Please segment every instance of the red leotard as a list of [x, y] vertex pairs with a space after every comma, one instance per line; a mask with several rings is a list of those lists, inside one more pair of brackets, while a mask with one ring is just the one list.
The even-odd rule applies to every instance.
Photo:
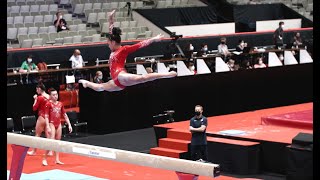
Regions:
[[52, 103], [54, 102], [48, 101], [46, 104], [46, 113], [45, 113], [49, 120], [49, 123], [52, 123], [55, 127], [57, 129], [61, 123], [61, 115], [65, 114], [65, 112], [63, 104], [60, 102], [58, 100], [56, 104]]
[[33, 107], [33, 111], [39, 110], [38, 111], [38, 116], [42, 116], [44, 119], [45, 115], [45, 107], [47, 106], [45, 106], [48, 101], [49, 100], [45, 97], [41, 95], [37, 97], [37, 101], [35, 105]]
[[125, 69], [124, 67], [127, 56], [131, 53], [152, 43], [152, 41], [150, 38], [149, 40], [145, 40], [133, 45], [129, 45], [123, 46], [118, 49], [110, 54], [109, 62], [110, 64], [109, 69], [110, 67], [110, 73], [113, 80], [116, 85], [121, 88], [123, 89], [126, 87], [121, 84], [120, 83], [118, 79], [118, 75], [121, 71], [125, 71]]

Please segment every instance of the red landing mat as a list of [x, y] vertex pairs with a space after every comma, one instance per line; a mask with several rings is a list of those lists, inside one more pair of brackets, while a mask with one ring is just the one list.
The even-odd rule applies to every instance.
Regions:
[[272, 125], [279, 126], [292, 127], [304, 129], [313, 129], [313, 110], [307, 110], [305, 111], [301, 111], [289, 113], [281, 114], [270, 116], [265, 116], [261, 118], [261, 121], [263, 125]]

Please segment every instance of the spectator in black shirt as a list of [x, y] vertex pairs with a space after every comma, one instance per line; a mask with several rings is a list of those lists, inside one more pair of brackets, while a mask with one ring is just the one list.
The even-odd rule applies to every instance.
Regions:
[[200, 105], [196, 105], [195, 108], [195, 115], [190, 121], [190, 125], [189, 129], [192, 134], [191, 145], [191, 159], [197, 161], [204, 162], [208, 160], [207, 149], [207, 139], [206, 135], [207, 119], [206, 117], [202, 115], [203, 111], [203, 107]]
[[245, 46], [246, 47], [247, 47], [247, 43], [243, 42], [245, 41], [241, 39], [238, 41], [238, 44], [236, 48], [237, 53], [238, 52], [242, 52]]
[[283, 46], [283, 34], [284, 22], [280, 21], [282, 22], [279, 22], [279, 26], [275, 31], [273, 36], [275, 45], [276, 45], [276, 48], [278, 48], [282, 46]]
[[63, 18], [63, 16], [61, 12], [57, 12], [56, 14], [57, 18], [54, 22], [54, 26], [56, 27], [58, 33], [59, 32], [65, 30], [69, 30], [68, 26], [67, 28], [67, 24], [66, 22]]

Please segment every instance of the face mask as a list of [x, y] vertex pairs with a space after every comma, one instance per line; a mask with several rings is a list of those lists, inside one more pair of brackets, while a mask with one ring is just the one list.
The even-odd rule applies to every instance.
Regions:
[[281, 25], [282, 30], [284, 27], [284, 25]]
[[285, 58], [282, 56], [280, 56], [280, 60], [283, 60]]
[[242, 43], [239, 45], [244, 46], [244, 43]]
[[62, 15], [60, 15], [59, 18], [62, 19]]
[[196, 111], [195, 114], [197, 116], [199, 116], [201, 113], [198, 111]]
[[263, 61], [259, 61], [259, 64], [263, 64]]
[[29, 58], [28, 60], [27, 58], [28, 63], [31, 63], [32, 61], [33, 60]]
[[203, 47], [203, 51], [207, 51], [209, 49], [205, 47], [204, 49]]
[[190, 46], [190, 51], [193, 51], [194, 49], [194, 47], [192, 46]]
[[190, 71], [194, 71], [195, 67], [193, 66], [191, 66], [190, 69]]
[[99, 76], [97, 77], [101, 80], [103, 77], [104, 76]]

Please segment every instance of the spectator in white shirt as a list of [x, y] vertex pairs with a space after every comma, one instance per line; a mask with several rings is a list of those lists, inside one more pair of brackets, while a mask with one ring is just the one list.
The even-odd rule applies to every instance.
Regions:
[[220, 53], [224, 55], [225, 56], [230, 55], [230, 53], [228, 49], [228, 47], [226, 43], [226, 38], [224, 37], [223, 36], [220, 40], [220, 44], [218, 46], [218, 53]]
[[83, 66], [83, 59], [81, 55], [81, 53], [79, 49], [75, 49], [73, 54], [70, 59], [70, 60], [72, 63], [72, 68], [82, 68]]

